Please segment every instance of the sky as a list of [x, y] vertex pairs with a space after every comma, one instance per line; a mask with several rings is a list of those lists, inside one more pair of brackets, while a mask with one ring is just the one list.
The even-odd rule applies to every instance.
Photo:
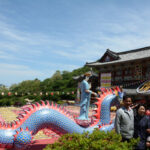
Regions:
[[25, 80], [33, 80], [37, 78], [42, 81], [52, 76], [57, 70], [64, 71], [71, 71], [84, 66], [88, 62], [92, 62], [98, 60], [105, 52], [108, 48], [114, 52], [118, 52], [150, 46], [150, 0], [0, 0], [0, 83], [10, 87], [13, 84], [17, 84]]

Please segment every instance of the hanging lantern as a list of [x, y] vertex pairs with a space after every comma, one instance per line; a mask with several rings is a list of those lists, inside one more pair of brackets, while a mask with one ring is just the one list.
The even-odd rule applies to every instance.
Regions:
[[8, 96], [11, 96], [11, 92], [8, 92]]
[[40, 96], [44, 95], [42, 94], [44, 93], [40, 92]]
[[55, 95], [53, 94], [55, 93], [51, 92], [51, 96]]
[[46, 92], [47, 97], [48, 96], [48, 92]]
[[16, 91], [15, 93], [16, 97], [18, 94]]
[[4, 92], [2, 92], [1, 95], [4, 96]]
[[74, 91], [72, 91], [72, 94], [74, 94]]

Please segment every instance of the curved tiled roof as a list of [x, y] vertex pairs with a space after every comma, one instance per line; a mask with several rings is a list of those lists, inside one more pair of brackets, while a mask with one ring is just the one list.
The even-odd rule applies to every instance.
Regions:
[[[145, 48], [141, 48], [127, 51], [115, 53], [115, 52], [113, 53], [117, 55], [119, 59], [107, 62], [99, 62], [100, 59], [97, 61], [89, 63], [86, 63], [86, 66], [103, 66], [111, 64], [121, 63], [129, 61], [141, 60], [143, 59], [150, 58], [150, 47], [143, 47]], [[111, 52], [113, 52], [112, 50]]]

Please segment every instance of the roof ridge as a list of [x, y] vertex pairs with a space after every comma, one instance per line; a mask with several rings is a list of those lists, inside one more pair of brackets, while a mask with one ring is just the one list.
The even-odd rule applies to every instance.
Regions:
[[148, 47], [139, 48], [131, 50], [121, 52], [115, 53], [119, 55], [123, 54], [136, 52], [141, 51], [149, 50], [150, 48], [150, 46], [146, 46]]
[[107, 49], [106, 52], [111, 52], [109, 53], [117, 54], [117, 53], [109, 49]]
[[109, 49], [108, 48], [104, 54], [101, 58], [105, 55], [105, 53], [108, 53], [109, 54], [116, 59], [119, 59], [119, 55], [115, 52]]

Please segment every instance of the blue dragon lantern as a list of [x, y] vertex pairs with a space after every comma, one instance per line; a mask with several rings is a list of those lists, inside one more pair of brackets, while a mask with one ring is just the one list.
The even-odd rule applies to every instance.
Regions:
[[113, 102], [118, 100], [116, 98], [117, 96], [114, 91], [116, 91], [116, 89], [109, 89], [104, 92], [100, 97], [101, 98], [97, 98], [97, 102], [94, 104], [98, 106], [97, 107], [94, 111], [93, 117], [95, 118], [92, 124], [87, 127], [86, 128], [81, 126], [76, 123], [76, 119], [71, 116], [64, 108], [58, 106], [52, 102], [46, 101], [46, 103], [42, 100], [40, 105], [39, 103], [32, 104], [32, 107], [28, 107], [28, 109], [25, 109], [23, 113], [19, 115], [18, 120], [11, 123], [0, 123], [0, 147], [10, 149], [8, 148], [20, 149], [24, 149], [27, 145], [31, 143], [33, 137], [38, 131], [42, 129], [47, 128], [60, 135], [67, 133], [78, 133], [82, 134], [82, 133], [87, 131], [91, 134], [95, 128], [99, 128], [99, 130], [108, 131], [112, 130], [114, 127], [114, 123], [110, 121], [110, 108]]

